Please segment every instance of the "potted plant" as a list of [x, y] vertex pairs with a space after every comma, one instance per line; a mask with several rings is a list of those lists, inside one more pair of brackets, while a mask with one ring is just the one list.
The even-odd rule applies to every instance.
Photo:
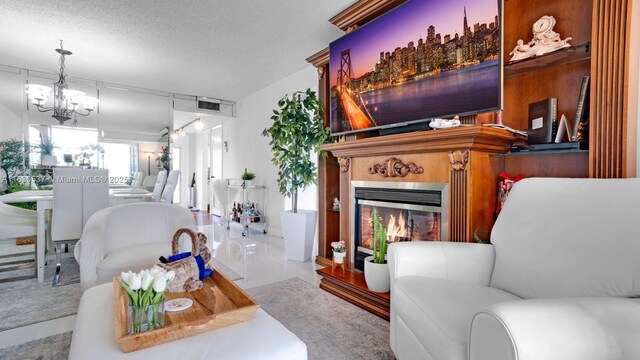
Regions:
[[337, 242], [332, 242], [331, 245], [333, 252], [334, 262], [337, 264], [342, 264], [346, 255], [346, 250], [345, 241], [341, 240]]
[[322, 105], [316, 96], [315, 92], [308, 88], [305, 92], [299, 91], [294, 93], [290, 96], [286, 95], [278, 101], [278, 108], [271, 117], [273, 125], [263, 131], [262, 135], [271, 138], [270, 144], [273, 155], [272, 162], [279, 168], [277, 181], [280, 193], [292, 199], [292, 211], [281, 211], [281, 218], [286, 255], [289, 260], [304, 261], [311, 257], [317, 219], [317, 211], [311, 210], [298, 210], [297, 202], [298, 198], [298, 191], [316, 182], [317, 168], [311, 157], [311, 152], [317, 152], [320, 145], [328, 142], [330, 135], [321, 118]]
[[246, 167], [245, 170], [241, 177], [244, 182], [244, 186], [246, 187], [250, 187], [252, 186], [252, 182], [251, 181], [255, 178], [255, 174], [247, 171]]
[[25, 173], [25, 169], [29, 169], [29, 158], [30, 146], [28, 142], [24, 142], [11, 138], [0, 142], [0, 169], [4, 170], [8, 187], [15, 181], [15, 177]]
[[162, 147], [162, 151], [159, 153], [157, 158], [156, 159], [158, 166], [170, 171], [171, 163], [171, 159], [170, 146], [168, 145]]
[[373, 249], [373, 256], [366, 257], [364, 260], [364, 269], [365, 281], [370, 291], [384, 293], [390, 291], [390, 275], [386, 259], [387, 239], [387, 231], [382, 224], [381, 219], [378, 215], [377, 209], [373, 208], [371, 222], [373, 229], [373, 237], [372, 241]]
[[39, 147], [41, 158], [41, 166], [53, 166], [57, 165], [57, 157], [53, 155], [54, 145], [50, 138], [45, 138], [40, 142]]

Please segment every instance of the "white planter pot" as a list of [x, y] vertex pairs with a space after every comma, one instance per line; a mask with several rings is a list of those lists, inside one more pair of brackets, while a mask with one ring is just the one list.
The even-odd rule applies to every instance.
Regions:
[[364, 259], [364, 269], [365, 281], [369, 290], [375, 292], [384, 293], [390, 291], [390, 275], [388, 267], [388, 264], [377, 264], [372, 262], [374, 256], [369, 256]]
[[296, 214], [291, 211], [284, 211], [280, 213], [285, 247], [285, 253], [288, 260], [301, 261], [305, 261], [311, 257], [315, 235], [315, 231], [317, 219], [317, 212], [310, 210], [299, 210]]
[[342, 264], [346, 255], [346, 252], [334, 252], [333, 254], [334, 258], [334, 262], [337, 264]]
[[252, 186], [253, 185], [252, 182], [254, 180], [246, 180], [244, 181], [245, 185], [245, 188], [248, 188]]

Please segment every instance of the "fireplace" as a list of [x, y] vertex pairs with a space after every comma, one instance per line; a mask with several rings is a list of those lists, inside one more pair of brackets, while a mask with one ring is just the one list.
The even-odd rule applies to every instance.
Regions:
[[354, 268], [362, 271], [364, 267], [364, 258], [372, 254], [372, 243], [373, 231], [371, 222], [373, 210], [377, 210], [378, 217], [387, 231], [387, 244], [402, 241], [440, 241], [447, 240], [448, 187], [446, 183], [382, 182], [352, 181], [353, 204], [352, 239], [354, 239], [352, 250]]

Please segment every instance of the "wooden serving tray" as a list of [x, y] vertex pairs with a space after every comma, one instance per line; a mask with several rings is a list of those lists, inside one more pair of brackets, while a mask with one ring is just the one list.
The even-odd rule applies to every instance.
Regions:
[[165, 312], [165, 324], [162, 328], [132, 335], [128, 335], [127, 318], [128, 296], [119, 283], [120, 276], [115, 276], [113, 280], [114, 285], [115, 325], [116, 341], [122, 350], [126, 353], [146, 348], [171, 341], [191, 336], [243, 322], [252, 319], [260, 305], [244, 291], [224, 275], [214, 268], [214, 273], [203, 281], [203, 288], [190, 293], [186, 292], [174, 293], [165, 292], [165, 300], [177, 298], [189, 298], [193, 300], [193, 306], [188, 309], [177, 312]]

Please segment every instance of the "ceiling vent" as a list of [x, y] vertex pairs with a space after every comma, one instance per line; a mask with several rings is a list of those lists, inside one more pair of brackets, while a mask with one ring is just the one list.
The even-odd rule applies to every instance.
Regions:
[[197, 109], [199, 110], [212, 111], [219, 112], [220, 110], [220, 102], [215, 100], [204, 98], [197, 97]]

